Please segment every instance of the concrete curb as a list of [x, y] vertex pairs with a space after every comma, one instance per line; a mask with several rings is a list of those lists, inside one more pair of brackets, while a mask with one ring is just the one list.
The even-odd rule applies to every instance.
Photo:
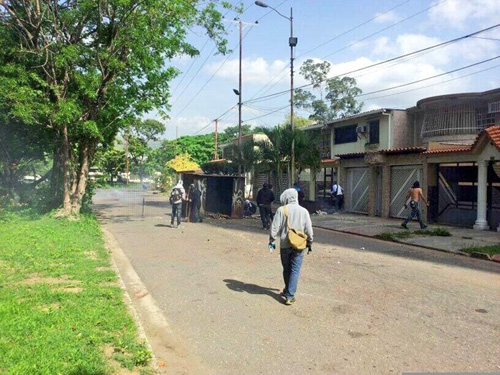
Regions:
[[469, 257], [473, 257], [479, 259], [498, 262], [500, 263], [500, 256], [497, 261], [490, 257], [486, 254], [480, 253], [475, 254], [480, 254], [485, 256], [473, 256], [468, 253], [460, 251], [455, 251], [437, 248], [423, 245], [419, 245], [402, 241], [394, 240], [389, 241], [369, 235], [362, 234], [346, 230], [335, 229], [321, 226], [313, 224], [313, 227], [325, 230], [358, 236], [361, 237], [369, 238], [385, 242], [389, 242], [403, 244], [408, 246], [412, 246], [421, 248], [431, 250], [458, 255]]
[[161, 309], [139, 277], [128, 258], [119, 245], [113, 234], [101, 226], [106, 243], [106, 247], [111, 251], [112, 265], [119, 279], [128, 306], [137, 325], [140, 337], [145, 339], [146, 343], [152, 354], [153, 367], [157, 374], [211, 374], [212, 372], [202, 366], [200, 361], [188, 352], [174, 335]]

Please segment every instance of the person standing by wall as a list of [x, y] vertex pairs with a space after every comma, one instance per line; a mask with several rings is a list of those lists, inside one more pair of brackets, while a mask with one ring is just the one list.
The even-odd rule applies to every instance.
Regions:
[[338, 181], [334, 181], [334, 182], [331, 189], [332, 197], [334, 198], [334, 202], [337, 210], [337, 212], [339, 212], [343, 209], [344, 199], [344, 195], [343, 188], [336, 182]]
[[405, 200], [405, 208], [408, 206], [406, 202], [410, 199], [409, 203], [411, 210], [409, 215], [401, 225], [403, 228], [408, 229], [407, 225], [409, 221], [416, 217], [419, 222], [421, 229], [425, 229], [427, 226], [422, 221], [420, 209], [419, 204], [421, 198], [428, 207], [429, 205], [428, 200], [424, 197], [419, 181], [415, 181], [413, 185], [409, 190], [406, 195]]
[[202, 222], [203, 220], [200, 213], [201, 203], [201, 198], [202, 194], [195, 184], [191, 184], [189, 190], [189, 201], [191, 205], [190, 208], [189, 217], [190, 215], [190, 221], [195, 223]]
[[183, 182], [184, 181], [180, 180], [174, 187], [171, 192], [169, 201], [172, 206], [171, 227], [174, 227], [174, 223], [174, 219], [177, 218], [177, 224], [175, 227], [181, 227], [182, 202], [186, 197], [185, 190], [183, 186]]
[[[309, 212], [298, 204], [298, 193], [293, 187], [284, 191], [280, 197], [280, 201], [282, 205], [276, 212], [272, 224], [270, 233], [269, 248], [274, 250], [274, 242], [279, 235], [280, 239], [280, 251], [285, 287], [282, 294], [286, 299], [284, 304], [289, 305], [294, 303], [302, 263], [304, 258], [305, 248], [308, 248], [308, 253], [312, 252], [313, 232], [312, 225]], [[299, 231], [307, 236], [303, 249], [294, 248], [295, 244], [291, 242], [291, 237], [289, 232], [293, 230], [296, 234]]]
[[257, 204], [259, 208], [259, 211], [262, 223], [264, 229], [268, 230], [271, 224], [272, 204], [275, 199], [273, 191], [269, 187], [267, 183], [264, 183], [262, 189], [260, 189], [257, 195]]

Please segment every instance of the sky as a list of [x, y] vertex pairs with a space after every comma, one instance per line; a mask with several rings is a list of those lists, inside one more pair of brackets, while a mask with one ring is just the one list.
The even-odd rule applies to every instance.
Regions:
[[[500, 22], [500, 0], [266, 0], [269, 4], [288, 17], [293, 7], [294, 34], [298, 39], [295, 55], [295, 87], [308, 83], [299, 74], [300, 66], [306, 59], [331, 62], [330, 76], [341, 74], [490, 27]], [[420, 99], [441, 94], [484, 91], [500, 87], [500, 58], [482, 63], [482, 61], [500, 56], [500, 27], [471, 38], [406, 59], [350, 74], [365, 94], [357, 99], [363, 102], [363, 111], [379, 108], [410, 108]], [[220, 118], [219, 131], [238, 124], [237, 96], [232, 91], [238, 88], [238, 26], [230, 21], [239, 15], [231, 11], [226, 16], [227, 38], [234, 53], [225, 56], [214, 54], [214, 43], [200, 30], [190, 30], [188, 40], [201, 52], [198, 58], [180, 57], [166, 63], [178, 68], [182, 72], [172, 83], [171, 108], [168, 119], [160, 118], [156, 112], [149, 113], [145, 118], [155, 118], [164, 122], [167, 129], [162, 138], [173, 139], [177, 136], [212, 133], [215, 129], [213, 119]], [[243, 31], [243, 102], [290, 89], [289, 46], [290, 22], [269, 9], [259, 7], [245, 0], [244, 13], [239, 16], [242, 21], [252, 23], [258, 20], [258, 25], [245, 27]], [[271, 127], [282, 122], [289, 111], [289, 93], [248, 103], [242, 107], [243, 122], [256, 126]], [[369, 93], [417, 81], [422, 82], [373, 94]], [[480, 64], [448, 74], [442, 74], [476, 63]], [[307, 117], [310, 113], [296, 109], [296, 115]]]

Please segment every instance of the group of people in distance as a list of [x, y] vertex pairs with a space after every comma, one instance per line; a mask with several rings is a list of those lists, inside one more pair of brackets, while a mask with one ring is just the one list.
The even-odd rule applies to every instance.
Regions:
[[[303, 207], [304, 195], [297, 182], [293, 188], [287, 189], [281, 194], [280, 199], [281, 206], [273, 213], [272, 207], [275, 197], [272, 184], [265, 183], [256, 196], [263, 229], [269, 230], [269, 249], [271, 253], [275, 248], [275, 242], [279, 237], [280, 245], [280, 256], [283, 269], [283, 278], [285, 286], [281, 294], [286, 305], [290, 305], [296, 302], [295, 296], [301, 268], [306, 248], [308, 255], [312, 250], [312, 244], [314, 235], [310, 216], [308, 210]], [[187, 195], [184, 189], [182, 181], [179, 181], [177, 185], [173, 188], [170, 197], [172, 208], [171, 226], [174, 227], [174, 219], [178, 219], [176, 228], [181, 226], [181, 218], [182, 202], [187, 201], [190, 206], [189, 217], [191, 222], [202, 222], [200, 212], [202, 193], [194, 184], [190, 185]], [[426, 227], [421, 218], [419, 207], [419, 202], [421, 198], [428, 207], [428, 202], [424, 196], [417, 180], [407, 193], [405, 201], [405, 208], [409, 202], [411, 213], [402, 225], [406, 229], [409, 221], [416, 216], [422, 229]], [[344, 198], [344, 192], [341, 186], [335, 181], [331, 189], [332, 197], [338, 211], [342, 209]], [[247, 208], [251, 212], [256, 213], [255, 209], [251, 210]]]
[[[187, 194], [184, 188], [182, 180], [179, 180], [177, 184], [172, 188], [169, 200], [172, 207], [171, 223], [171, 227], [180, 229], [182, 220], [182, 204], [184, 201], [188, 203], [188, 216], [190, 222], [198, 223], [203, 221], [200, 211], [202, 200], [202, 194], [198, 187], [194, 184], [190, 184]], [[175, 219], [177, 223], [174, 225]]]

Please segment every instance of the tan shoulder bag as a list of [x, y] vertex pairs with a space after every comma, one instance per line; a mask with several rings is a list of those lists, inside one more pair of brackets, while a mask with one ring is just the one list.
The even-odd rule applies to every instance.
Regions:
[[307, 242], [308, 236], [304, 232], [291, 228], [289, 221], [289, 214], [288, 210], [286, 206], [284, 206], [283, 209], [286, 218], [288, 231], [287, 238], [292, 248], [296, 250], [300, 251], [304, 250], [307, 246]]

